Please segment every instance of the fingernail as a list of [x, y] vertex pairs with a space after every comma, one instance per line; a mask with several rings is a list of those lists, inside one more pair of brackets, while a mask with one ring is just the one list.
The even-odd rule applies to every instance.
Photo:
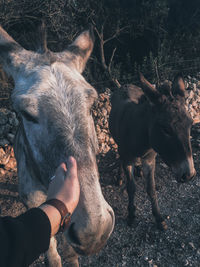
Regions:
[[66, 173], [67, 169], [66, 163], [62, 162], [64, 163], [60, 163], [62, 164], [60, 165], [62, 169], [63, 169]]
[[71, 156], [70, 155], [67, 159], [67, 164], [70, 164], [67, 166], [72, 166], [74, 164], [75, 160], [75, 158]]

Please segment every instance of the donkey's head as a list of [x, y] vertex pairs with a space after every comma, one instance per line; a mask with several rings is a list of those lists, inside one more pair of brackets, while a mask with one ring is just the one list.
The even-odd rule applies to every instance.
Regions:
[[169, 166], [171, 166], [175, 173], [178, 181], [183, 182], [190, 180], [196, 173], [194, 168], [191, 145], [190, 138], [190, 132], [192, 124], [192, 120], [185, 107], [185, 87], [183, 79], [180, 75], [177, 75], [172, 83], [167, 81], [157, 88], [148, 82], [141, 73], [140, 77], [142, 85], [142, 88], [152, 107], [152, 114], [149, 127], [149, 139], [153, 148]]
[[[64, 51], [60, 53], [54, 53], [45, 48], [43, 54], [25, 50], [15, 41], [0, 27], [0, 59], [5, 70], [14, 78], [15, 86], [12, 96], [14, 107], [21, 118], [21, 127], [18, 133], [23, 144], [23, 153], [25, 153], [25, 167], [24, 174], [29, 176], [37, 184], [42, 184], [47, 189], [51, 177], [60, 163], [66, 159], [66, 156], [72, 155], [76, 158], [78, 166], [78, 175], [81, 187], [80, 200], [78, 205], [72, 217], [72, 223], [65, 234], [70, 245], [78, 252], [84, 254], [96, 253], [105, 243], [113, 230], [114, 222], [114, 214], [112, 209], [105, 200], [102, 194], [99, 182], [99, 176], [96, 161], [97, 143], [93, 120], [90, 111], [92, 104], [97, 96], [96, 92], [92, 86], [88, 84], [81, 74], [92, 51], [93, 47], [93, 35], [92, 30], [85, 31], [79, 35], [71, 45]], [[18, 164], [18, 168], [22, 164], [20, 154], [15, 151]], [[20, 177], [21, 183], [25, 182], [25, 177]]]

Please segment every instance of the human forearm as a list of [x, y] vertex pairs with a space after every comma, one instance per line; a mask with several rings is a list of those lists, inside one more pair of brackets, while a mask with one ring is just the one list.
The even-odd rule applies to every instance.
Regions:
[[34, 208], [15, 218], [9, 217], [0, 218], [0, 248], [1, 252], [0, 259], [0, 267], [10, 267], [29, 266], [39, 255], [47, 250], [49, 246], [51, 231], [51, 227], [50, 222], [48, 218], [44, 212], [37, 208]]

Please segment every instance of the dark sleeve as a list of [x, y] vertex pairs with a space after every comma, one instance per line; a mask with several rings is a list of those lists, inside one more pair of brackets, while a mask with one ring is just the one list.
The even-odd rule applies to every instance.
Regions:
[[0, 218], [0, 267], [24, 267], [30, 265], [33, 261], [39, 257], [39, 255], [47, 250], [49, 246], [51, 231], [51, 226], [48, 217], [40, 208], [34, 208], [29, 210], [23, 214], [15, 218], [9, 217], [4, 217]]

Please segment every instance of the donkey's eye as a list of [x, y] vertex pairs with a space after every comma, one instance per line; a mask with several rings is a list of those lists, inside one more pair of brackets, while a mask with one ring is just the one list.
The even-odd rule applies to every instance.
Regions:
[[21, 111], [21, 116], [25, 118], [25, 119], [34, 123], [38, 123], [38, 119], [28, 112], [26, 111]]
[[162, 131], [164, 134], [164, 135], [168, 136], [172, 136], [173, 133], [171, 129], [167, 127], [162, 127]]

